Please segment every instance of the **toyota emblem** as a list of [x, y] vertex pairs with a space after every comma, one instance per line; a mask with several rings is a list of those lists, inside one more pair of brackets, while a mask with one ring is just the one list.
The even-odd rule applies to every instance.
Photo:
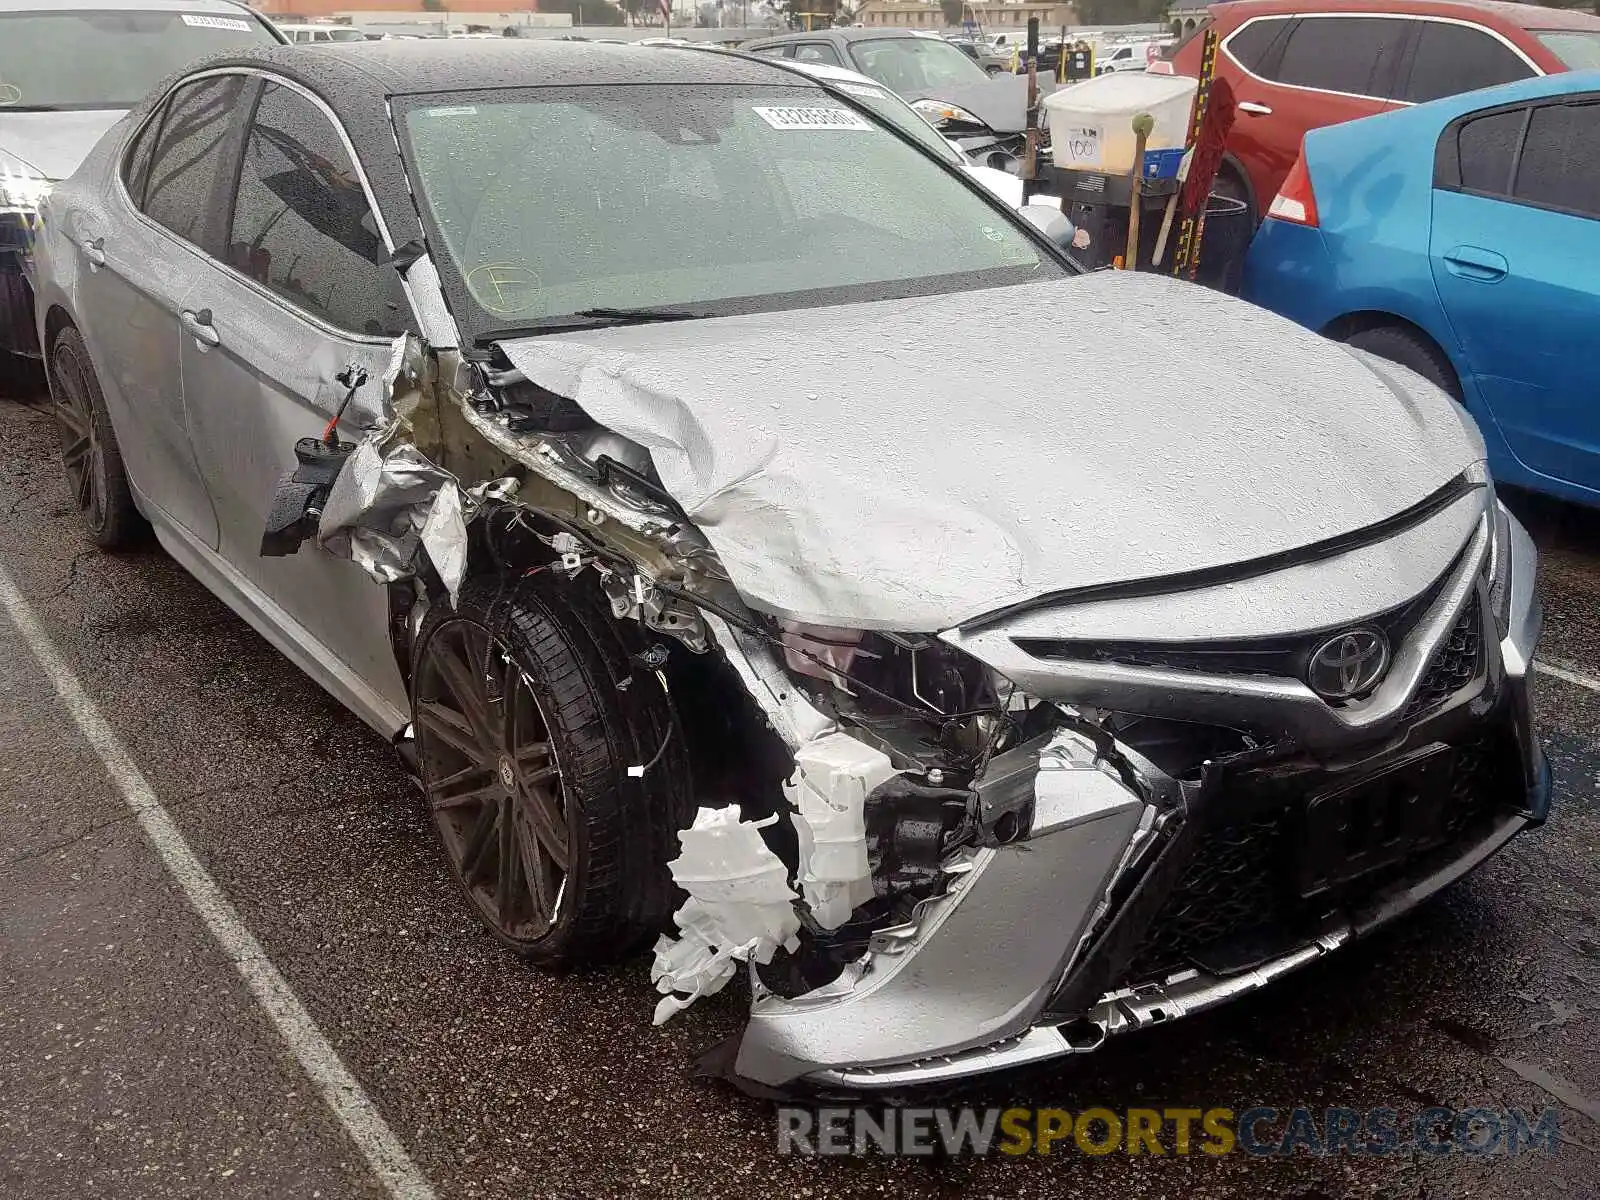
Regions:
[[1317, 695], [1328, 701], [1344, 701], [1367, 694], [1381, 681], [1389, 664], [1389, 647], [1385, 636], [1377, 630], [1361, 628], [1341, 633], [1320, 644], [1310, 657], [1306, 682]]

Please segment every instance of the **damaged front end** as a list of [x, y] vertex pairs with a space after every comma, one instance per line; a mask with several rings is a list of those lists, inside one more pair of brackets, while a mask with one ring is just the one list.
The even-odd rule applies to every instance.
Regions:
[[[1549, 778], [1529, 724], [1525, 679], [1539, 627], [1531, 546], [1480, 479], [1466, 476], [1410, 524], [1239, 579], [1022, 603], [938, 631], [824, 624], [797, 533], [775, 575], [801, 598], [789, 606], [752, 594], [749, 564], [765, 561], [750, 531], [802, 521], [738, 490], [763, 471], [781, 485], [777, 455], [758, 445], [729, 462], [668, 394], [653, 425], [619, 363], [572, 341], [495, 349], [476, 357], [401, 340], [380, 408], [317, 503], [318, 539], [390, 587], [398, 659], [431, 607], [454, 602], [464, 579], [480, 574], [515, 580], [535, 575], [593, 598], [637, 635], [632, 662], [660, 678], [693, 767], [696, 811], [667, 870], [685, 898], [653, 954], [658, 1024], [747, 971], [754, 996], [748, 1029], [715, 1061], [747, 1085], [885, 1088], [942, 1080], [1096, 1048], [1109, 1036], [1210, 1007], [1316, 959], [1458, 878], [1545, 811]], [[1384, 677], [1367, 692], [1330, 702], [1307, 686], [1307, 664], [1332, 629], [1379, 629], [1394, 649]], [[1374, 614], [1360, 557], [1385, 540], [1425, 535], [1441, 565]], [[1272, 589], [1326, 586], [1327, 604], [1304, 628]], [[1104, 631], [1148, 626], [1155, 611], [1161, 633], [1135, 646]], [[655, 766], [647, 759], [626, 772], [639, 781]]]

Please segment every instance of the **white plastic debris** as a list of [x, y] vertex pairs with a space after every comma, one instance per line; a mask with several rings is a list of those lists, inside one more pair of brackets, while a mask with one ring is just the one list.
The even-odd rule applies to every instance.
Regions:
[[799, 922], [785, 864], [763, 842], [759, 830], [776, 822], [776, 815], [757, 822], [744, 821], [739, 807], [698, 810], [693, 826], [680, 833], [681, 855], [668, 865], [673, 878], [691, 897], [673, 917], [681, 933], [677, 940], [663, 936], [656, 945], [651, 977], [663, 997], [655, 1009], [654, 1024], [660, 1024], [701, 997], [720, 990], [736, 972], [736, 961], [770, 962], [778, 947], [797, 950]]
[[825, 929], [837, 928], [848, 920], [853, 910], [873, 896], [864, 817], [866, 796], [897, 773], [884, 753], [838, 731], [811, 742], [797, 751], [795, 776], [785, 785], [785, 794], [796, 809], [795, 824], [799, 839], [799, 884], [816, 922]]

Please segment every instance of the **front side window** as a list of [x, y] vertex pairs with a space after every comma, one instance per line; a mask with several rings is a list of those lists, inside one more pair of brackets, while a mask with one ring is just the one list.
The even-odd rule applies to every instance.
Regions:
[[989, 77], [983, 68], [941, 39], [913, 36], [859, 41], [851, 44], [849, 50], [857, 70], [900, 93], [922, 92], [929, 88], [946, 87], [988, 82]]
[[1534, 72], [1512, 49], [1482, 29], [1437, 21], [1422, 21], [1408, 84], [1401, 99], [1420, 103], [1530, 77]]
[[1339, 17], [1303, 18], [1297, 22], [1286, 43], [1273, 78], [1284, 84], [1367, 97], [1380, 97], [1405, 37], [1408, 22], [1374, 17]]
[[953, 291], [1059, 276], [1064, 269], [990, 202], [871, 118], [815, 87], [723, 86], [540, 88], [411, 98], [402, 109], [403, 146], [434, 242], [445, 248], [441, 267], [464, 324], [481, 330], [538, 327], [539, 321], [601, 308], [675, 308], [710, 315]]
[[1513, 191], [1517, 200], [1600, 218], [1600, 162], [1593, 150], [1600, 142], [1600, 100], [1583, 103], [1548, 104], [1533, 109]]
[[262, 22], [240, 9], [236, 15], [194, 14], [169, 11], [93, 10], [0, 12], [0, 111], [128, 109], [138, 104], [161, 80], [197, 59], [216, 53], [278, 43]]
[[202, 245], [206, 243], [224, 161], [226, 141], [246, 79], [237, 75], [219, 75], [188, 83], [176, 89], [163, 108], [140, 205], [146, 215], [184, 239]]
[[389, 332], [394, 320], [383, 304], [387, 295], [386, 254], [377, 224], [346, 148], [325, 113], [294, 89], [270, 83], [265, 87], [246, 140], [227, 251], [228, 264], [296, 305], [347, 331], [373, 335]]

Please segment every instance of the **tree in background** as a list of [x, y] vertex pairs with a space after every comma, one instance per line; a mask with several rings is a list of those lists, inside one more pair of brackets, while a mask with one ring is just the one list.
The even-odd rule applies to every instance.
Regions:
[[435, 13], [444, 11], [443, 0], [421, 0], [421, 9], [426, 12], [431, 12]]
[[946, 26], [960, 26], [969, 7], [966, 0], [940, 0], [940, 5]]

